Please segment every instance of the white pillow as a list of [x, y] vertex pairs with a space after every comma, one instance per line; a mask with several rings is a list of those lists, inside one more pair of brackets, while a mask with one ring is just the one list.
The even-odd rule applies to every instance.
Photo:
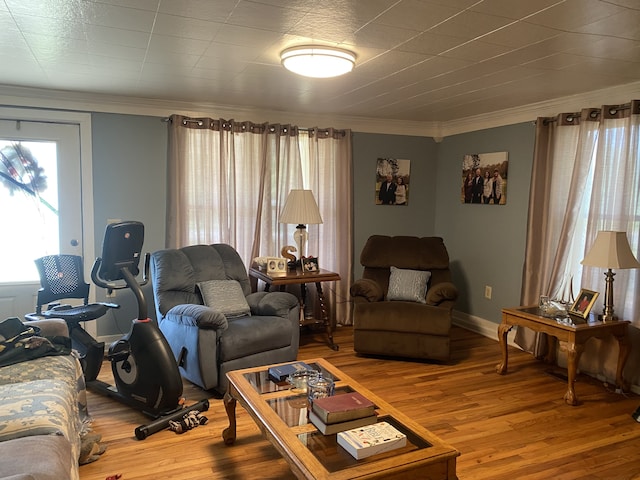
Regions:
[[392, 265], [387, 296], [387, 300], [414, 301], [412, 302], [426, 303], [426, 294], [428, 282], [431, 276], [431, 272], [427, 271], [423, 271], [406, 269], [400, 269], [393, 266]]
[[241, 286], [239, 282], [235, 280], [209, 280], [211, 281], [200, 282], [197, 284], [202, 296], [205, 305], [223, 314], [228, 318], [231, 318], [250, 315], [250, 309]]

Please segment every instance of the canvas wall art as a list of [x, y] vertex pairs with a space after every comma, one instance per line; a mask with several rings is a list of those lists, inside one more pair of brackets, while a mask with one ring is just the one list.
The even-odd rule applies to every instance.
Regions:
[[462, 166], [461, 202], [467, 204], [500, 205], [505, 205], [507, 200], [508, 152], [494, 152], [496, 153], [473, 154], [464, 155]]
[[389, 205], [404, 206], [408, 205], [409, 200], [410, 178], [410, 160], [390, 158], [378, 158], [376, 166], [375, 201], [377, 205]]

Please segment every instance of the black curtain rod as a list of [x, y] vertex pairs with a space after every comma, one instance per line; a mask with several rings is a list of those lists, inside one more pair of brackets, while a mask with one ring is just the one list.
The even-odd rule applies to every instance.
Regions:
[[[325, 130], [329, 130], [329, 128], [312, 128], [296, 127], [298, 131], [311, 132], [315, 130], [323, 131]], [[197, 123], [201, 121], [200, 119], [191, 118], [187, 117], [183, 117], [183, 122], [190, 122]], [[163, 122], [168, 122], [172, 119], [169, 117], [164, 117], [160, 119]], [[342, 129], [333, 129], [344, 135], [346, 132]], [[241, 123], [246, 123], [244, 122], [238, 122]], [[252, 121], [248, 123], [253, 123]]]

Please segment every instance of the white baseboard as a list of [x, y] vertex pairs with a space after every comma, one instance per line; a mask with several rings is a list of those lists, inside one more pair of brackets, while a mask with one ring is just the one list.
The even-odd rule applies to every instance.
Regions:
[[[454, 325], [461, 327], [497, 341], [499, 340], [498, 335], [498, 324], [482, 318], [454, 310], [453, 315], [453, 321]], [[507, 336], [507, 341], [508, 345], [520, 349], [522, 348], [515, 343], [515, 329], [512, 329]]]
[[[498, 324], [482, 318], [454, 310], [453, 315], [453, 321], [454, 325], [461, 327], [497, 341], [498, 341]], [[522, 348], [514, 342], [516, 329], [514, 328], [508, 333], [507, 340], [508, 345], [522, 350]], [[605, 383], [615, 385], [615, 380], [606, 378], [601, 375], [592, 375], [587, 372], [583, 372]], [[630, 387], [630, 391], [636, 394], [640, 394], [640, 385], [632, 384]]]

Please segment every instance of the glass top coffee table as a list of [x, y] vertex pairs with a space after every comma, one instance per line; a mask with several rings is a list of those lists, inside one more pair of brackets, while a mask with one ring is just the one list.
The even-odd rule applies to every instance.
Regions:
[[346, 479], [359, 477], [374, 478], [409, 478], [456, 479], [456, 461], [459, 452], [423, 427], [359, 384], [324, 359], [312, 359], [303, 361], [335, 381], [336, 394], [354, 391], [361, 393], [375, 404], [379, 421], [387, 421], [407, 435], [407, 443], [405, 447], [358, 460], [353, 457], [337, 443], [337, 435], [323, 435], [308, 421], [306, 393], [291, 390], [286, 382], [276, 383], [268, 378], [268, 366], [239, 370], [227, 373], [229, 388], [224, 400], [230, 426], [222, 432], [226, 445], [232, 445], [236, 438], [236, 401], [240, 403], [251, 416], [267, 438], [285, 459], [296, 476], [302, 479]]

